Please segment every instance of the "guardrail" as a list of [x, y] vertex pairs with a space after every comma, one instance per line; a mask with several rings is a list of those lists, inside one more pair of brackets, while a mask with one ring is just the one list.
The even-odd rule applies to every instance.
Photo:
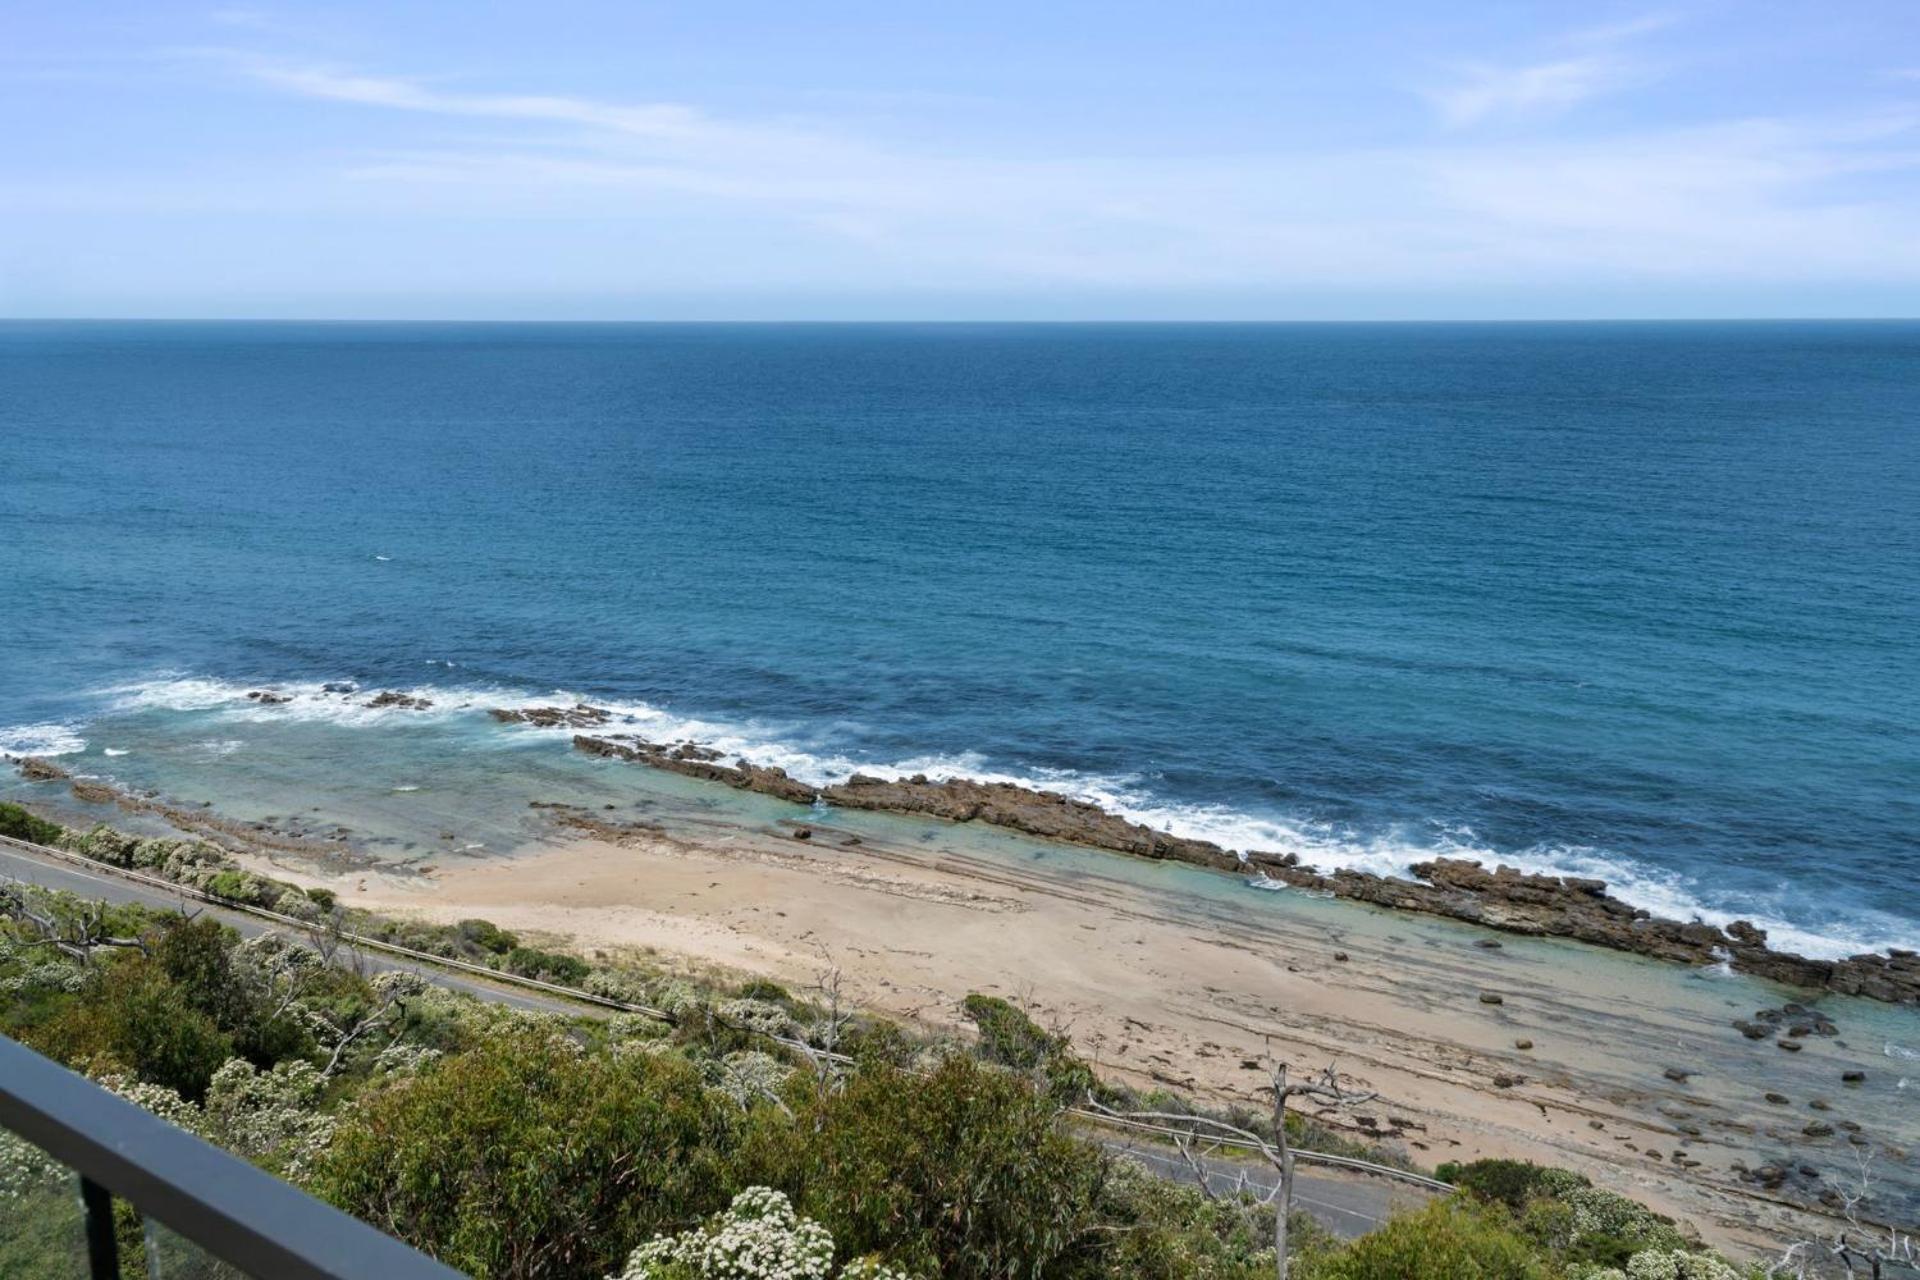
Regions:
[[[591, 1006], [639, 1014], [676, 1026], [679, 1019], [665, 1011], [514, 974], [344, 931], [338, 935], [343, 941], [429, 966], [475, 974], [497, 985], [538, 990]], [[0, 835], [0, 844], [83, 866], [90, 870], [138, 882], [193, 900], [307, 931], [313, 922], [209, 894], [194, 887], [100, 861], [63, 849]], [[1293, 1153], [1297, 1161], [1346, 1169], [1405, 1182], [1430, 1190], [1451, 1191], [1450, 1184], [1391, 1166], [1328, 1153], [1298, 1150]], [[1170, 1139], [1181, 1135], [1176, 1130], [1071, 1107], [1068, 1113], [1085, 1122], [1136, 1132], [1150, 1132]], [[852, 1066], [852, 1059], [785, 1037], [767, 1037], [810, 1057]], [[1254, 1148], [1241, 1140], [1209, 1140], [1219, 1145]]]
[[0, 1036], [0, 1124], [79, 1175], [89, 1269], [92, 1280], [120, 1280], [121, 1274], [112, 1204], [116, 1196], [215, 1258], [262, 1280], [459, 1280], [460, 1273], [184, 1131], [4, 1036]]
[[[1372, 1175], [1391, 1177], [1436, 1192], [1450, 1192], [1455, 1189], [1451, 1184], [1416, 1173], [1355, 1158], [1307, 1150], [1295, 1150], [1292, 1154], [1297, 1161], [1350, 1169]], [[1178, 1129], [1080, 1108], [1069, 1108], [1067, 1112], [1077, 1118], [1116, 1129], [1151, 1134], [1172, 1140], [1193, 1137]], [[1209, 1136], [1203, 1140], [1206, 1147], [1228, 1147], [1254, 1152], [1263, 1150], [1258, 1144], [1243, 1139]]]

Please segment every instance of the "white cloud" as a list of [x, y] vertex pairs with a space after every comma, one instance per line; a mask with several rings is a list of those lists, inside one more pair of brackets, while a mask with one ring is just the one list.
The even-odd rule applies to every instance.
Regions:
[[607, 103], [567, 96], [528, 94], [455, 93], [434, 88], [414, 79], [365, 75], [312, 66], [289, 65], [216, 50], [246, 77], [264, 85], [304, 97], [435, 115], [575, 126], [659, 144], [772, 148], [819, 145], [825, 140], [771, 121], [745, 126], [724, 121], [693, 107], [675, 102]]
[[1513, 68], [1482, 67], [1471, 70], [1462, 83], [1429, 94], [1446, 125], [1465, 127], [1496, 115], [1568, 107], [1618, 87], [1631, 79], [1628, 69], [1616, 59], [1605, 55], [1593, 55]]
[[1620, 46], [1672, 25], [1675, 19], [1667, 14], [1649, 14], [1633, 20], [1571, 32], [1558, 42], [1565, 52], [1549, 59], [1516, 66], [1477, 64], [1462, 69], [1457, 83], [1428, 91], [1426, 95], [1448, 127], [1462, 128], [1493, 117], [1557, 111], [1626, 87], [1644, 78], [1648, 68], [1625, 54]]
[[[779, 117], [726, 116], [690, 104], [451, 89], [425, 80], [257, 60], [227, 52], [223, 64], [252, 84], [332, 110], [380, 113], [343, 151], [289, 153], [257, 167], [69, 185], [0, 181], [0, 205], [235, 216], [265, 226], [281, 215], [336, 230], [345, 271], [369, 253], [390, 254], [393, 279], [461, 281], [484, 255], [490, 280], [560, 291], [677, 290], [708, 296], [776, 287], [828, 294], [866, 289], [999, 290], [1042, 296], [1057, 288], [1231, 292], [1453, 290], [1627, 281], [1920, 280], [1912, 175], [1920, 174], [1920, 138], [1908, 116], [1742, 120], [1525, 143], [1459, 131], [1440, 144], [1234, 154], [1095, 155], [1063, 146], [965, 152], [948, 145], [880, 144], [846, 130]], [[1565, 101], [1584, 81], [1541, 76], [1500, 103]], [[285, 254], [248, 265], [271, 279]], [[512, 227], [546, 220], [556, 232]], [[220, 275], [218, 254], [198, 265]]]

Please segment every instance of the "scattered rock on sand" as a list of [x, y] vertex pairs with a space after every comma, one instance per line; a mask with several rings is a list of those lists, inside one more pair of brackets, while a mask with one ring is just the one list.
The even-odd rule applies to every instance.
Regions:
[[1497, 993], [1491, 992], [1482, 992], [1479, 996], [1479, 1002], [1483, 1004], [1496, 1006], [1503, 1005], [1504, 1001], [1503, 996]]
[[1853, 1084], [1863, 1083], [1866, 1077], [1864, 1071], [1858, 1070], [1849, 1070], [1842, 1073], [1841, 1078], [1844, 1083]]

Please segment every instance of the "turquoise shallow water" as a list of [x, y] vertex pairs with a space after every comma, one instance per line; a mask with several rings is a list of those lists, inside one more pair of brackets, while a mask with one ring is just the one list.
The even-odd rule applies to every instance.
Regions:
[[[0, 572], [0, 749], [67, 752], [69, 766], [223, 803], [313, 789], [363, 795], [368, 825], [403, 847], [436, 786], [474, 795], [560, 766], [564, 740], [494, 727], [481, 708], [568, 692], [620, 708], [651, 736], [698, 736], [814, 777], [885, 767], [1016, 777], [1088, 795], [1154, 822], [1242, 847], [1294, 848], [1315, 862], [1389, 869], [1438, 850], [1598, 875], [1664, 913], [1759, 918], [1784, 944], [1822, 953], [1920, 941], [1920, 329], [1914, 324], [1301, 326], [475, 326], [0, 325]], [[428, 691], [433, 713], [375, 712], [320, 687], [335, 680]], [[241, 695], [266, 684], [297, 696], [267, 709]]]

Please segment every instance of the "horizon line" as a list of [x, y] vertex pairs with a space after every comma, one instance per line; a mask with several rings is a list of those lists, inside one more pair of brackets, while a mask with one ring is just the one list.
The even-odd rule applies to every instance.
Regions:
[[1457, 316], [1239, 318], [1227, 317], [937, 317], [891, 316], [863, 318], [785, 317], [638, 317], [624, 318], [407, 316], [403, 317], [305, 316], [190, 316], [144, 315], [54, 316], [0, 315], [0, 325], [37, 324], [119, 324], [408, 325], [575, 325], [579, 326], [678, 325], [723, 326], [772, 325], [856, 326], [869, 325], [1023, 325], [1027, 326], [1084, 325], [1135, 326], [1164, 325], [1272, 326], [1289, 325], [1374, 325], [1781, 324], [1804, 323], [1867, 324], [1920, 322], [1920, 313], [1893, 315], [1844, 315], [1528, 316], [1461, 317]]

